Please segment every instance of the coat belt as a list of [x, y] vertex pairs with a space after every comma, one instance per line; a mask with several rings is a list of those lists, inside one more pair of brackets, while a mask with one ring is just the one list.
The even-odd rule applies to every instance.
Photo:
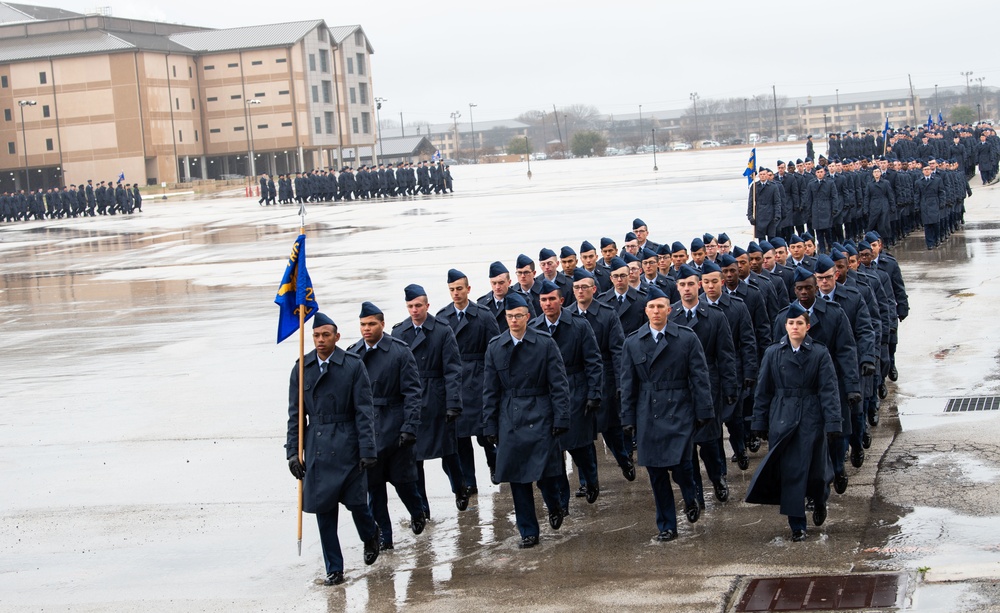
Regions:
[[356, 417], [352, 414], [348, 414], [318, 414], [311, 417], [311, 423], [316, 424], [321, 424], [344, 423], [353, 422]]
[[519, 389], [512, 389], [507, 392], [513, 397], [531, 397], [540, 396], [548, 394], [548, 388], [523, 388]]
[[423, 370], [418, 373], [421, 378], [443, 378], [443, 371], [439, 370]]
[[674, 390], [683, 390], [688, 389], [689, 383], [684, 380], [669, 380], [667, 381], [657, 381], [643, 382], [641, 385], [641, 389], [645, 391], [651, 390], [655, 391]]
[[806, 397], [818, 395], [818, 391], [810, 389], [786, 388], [778, 388], [774, 391], [776, 395], [781, 395], [787, 397]]

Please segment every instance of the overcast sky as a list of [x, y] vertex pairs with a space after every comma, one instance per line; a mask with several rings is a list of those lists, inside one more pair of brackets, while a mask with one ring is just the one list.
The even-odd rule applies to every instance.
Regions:
[[[985, 78], [984, 86], [1000, 86], [1000, 54], [996, 53], [998, 27], [988, 14], [989, 2], [946, 2], [918, 0], [895, 4], [891, 13], [884, 3], [867, 1], [760, 3], [726, 0], [682, 2], [678, 0], [595, 2], [505, 0], [501, 2], [432, 2], [385, 0], [374, 2], [324, 2], [304, 0], [289, 4], [248, 0], [237, 2], [108, 0], [115, 16], [160, 20], [217, 28], [319, 18], [331, 25], [362, 24], [375, 50], [372, 62], [373, 93], [386, 99], [382, 119], [403, 117], [405, 122], [448, 122], [451, 111], [459, 110], [465, 122], [472, 101], [476, 120], [512, 118], [523, 112], [584, 103], [616, 115], [670, 109], [688, 107], [691, 91], [703, 98], [745, 97], [770, 92], [773, 83], [779, 95], [824, 95], [908, 87], [908, 72], [915, 88], [965, 86], [964, 70]], [[41, 4], [90, 13], [102, 0], [38, 0]]]

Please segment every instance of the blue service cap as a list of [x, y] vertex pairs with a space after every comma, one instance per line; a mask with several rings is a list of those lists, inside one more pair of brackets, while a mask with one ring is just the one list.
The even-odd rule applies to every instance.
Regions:
[[384, 313], [376, 305], [371, 302], [366, 301], [362, 303], [359, 318], [363, 318], [375, 315], [378, 315]]
[[596, 252], [595, 248], [589, 241], [585, 240], [581, 243], [580, 250], [581, 254], [593, 251]]
[[671, 255], [671, 247], [665, 243], [660, 245], [657, 249], [657, 256], [667, 256]]
[[801, 235], [803, 242], [814, 242], [814, 239], [812, 235], [808, 231], [806, 232], [805, 232]]
[[844, 249], [844, 245], [839, 242], [835, 241], [831, 243], [831, 248], [833, 249], [837, 249], [843, 251]]
[[771, 245], [775, 248], [787, 248], [787, 244], [785, 240], [780, 237], [775, 237], [770, 240]]
[[815, 272], [820, 273], [824, 273], [835, 267], [834, 266], [834, 262], [829, 256], [825, 254], [820, 254], [817, 258], [815, 266]]
[[671, 246], [671, 254], [681, 252], [686, 252], [687, 250], [685, 246], [679, 241], [674, 241]]
[[857, 256], [859, 255], [858, 250], [853, 244], [849, 244], [845, 245], [846, 254], [853, 256]]
[[691, 251], [693, 252], [698, 251], [705, 248], [705, 242], [700, 238], [695, 237], [691, 243]]
[[719, 272], [721, 273], [721, 267], [714, 262], [706, 259], [702, 266], [702, 275], [707, 274]]
[[872, 243], [882, 240], [880, 236], [876, 231], [873, 230], [866, 233], [864, 237], [867, 242]]
[[530, 266], [534, 264], [533, 260], [527, 256], [523, 254], [519, 254], [516, 260], [516, 269], [518, 269]]
[[728, 234], [723, 232], [718, 235], [718, 242], [719, 244], [723, 244], [729, 242], [730, 242], [730, 237], [729, 239]]
[[501, 275], [506, 273], [509, 274], [509, 270], [500, 261], [496, 261], [490, 264], [489, 271], [489, 278], [493, 278]]
[[716, 262], [721, 268], [725, 268], [729, 266], [736, 265], [736, 259], [730, 254], [720, 254], [717, 258]]
[[544, 279], [540, 284], [539, 293], [542, 295], [547, 294], [552, 292], [556, 292], [560, 291], [558, 286], [554, 283], [548, 279]]
[[870, 251], [872, 250], [872, 246], [871, 245], [868, 241], [864, 240], [859, 242], [858, 247], [858, 251], [866, 250]]
[[323, 326], [328, 325], [334, 326], [336, 329], [336, 325], [330, 317], [323, 313], [317, 312], [313, 317], [313, 329]]
[[539, 262], [547, 260], [556, 257], [556, 253], [552, 250], [548, 248], [542, 248], [539, 253]]
[[505, 302], [505, 310], [510, 310], [521, 307], [528, 308], [528, 304], [521, 292], [509, 291], [504, 298]]
[[559, 258], [562, 259], [577, 255], [575, 251], [571, 247], [567, 246], [562, 246], [560, 253]]
[[845, 252], [838, 249], [832, 249], [831, 252], [830, 257], [834, 262], [842, 260], [847, 259]]
[[628, 242], [633, 240], [637, 240], [637, 237], [634, 232], [627, 232], [625, 236], [625, 242]]
[[644, 226], [648, 228], [647, 224], [642, 220], [639, 218], [635, 218], [632, 223], [632, 230], [636, 230]]
[[649, 301], [661, 298], [669, 300], [668, 296], [665, 294], [659, 286], [652, 284], [648, 288], [646, 297], [647, 301]]
[[773, 251], [774, 247], [771, 242], [764, 240], [758, 243], [762, 253], [766, 253], [769, 251]]
[[627, 251], [622, 254], [621, 258], [625, 261], [626, 265], [633, 262], [637, 262], [641, 263], [641, 261], [638, 257]]
[[746, 252], [749, 253], [763, 253], [763, 249], [761, 248], [759, 244], [752, 240], [748, 245]]
[[797, 300], [789, 305], [786, 315], [786, 319], [794, 319], [802, 316], [808, 313], [808, 312]]
[[747, 251], [737, 245], [738, 246], [734, 246], [731, 253], [736, 258], [747, 254]]
[[708, 244], [715, 240], [715, 236], [709, 233], [705, 233], [702, 237], [702, 241], [707, 245]]
[[613, 257], [610, 263], [610, 270], [614, 271], [619, 269], [628, 267], [627, 262], [623, 258], [619, 257]]
[[647, 247], [645, 247], [640, 250], [639, 254], [642, 260], [644, 261], [649, 259], [653, 259], [657, 258], [657, 253]]
[[676, 279], [679, 280], [694, 276], [700, 279], [700, 273], [693, 267], [687, 264], [685, 264], [680, 267], [676, 276]]
[[422, 286], [415, 284], [409, 284], [404, 289], [404, 295], [407, 302], [414, 300], [422, 296], [427, 296], [426, 292]]
[[793, 234], [788, 242], [789, 245], [797, 244], [802, 243], [804, 242], [802, 238], [798, 235], [797, 234]]
[[814, 275], [813, 271], [807, 267], [802, 265], [798, 265], [794, 271], [793, 280], [795, 283], [807, 280]]
[[608, 237], [602, 237], [600, 242], [601, 246], [601, 250], [609, 246], [617, 246], [614, 240]]
[[462, 279], [468, 277], [463, 273], [456, 269], [449, 269], [447, 274], [448, 282], [449, 284], [454, 283]]
[[573, 281], [578, 281], [583, 279], [587, 279], [596, 280], [594, 274], [581, 267], [574, 268], [573, 277]]

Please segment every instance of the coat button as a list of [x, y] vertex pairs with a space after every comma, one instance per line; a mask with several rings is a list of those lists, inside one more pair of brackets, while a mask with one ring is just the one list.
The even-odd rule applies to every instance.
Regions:
[[533, 424], [529, 424], [529, 428], [533, 428]]

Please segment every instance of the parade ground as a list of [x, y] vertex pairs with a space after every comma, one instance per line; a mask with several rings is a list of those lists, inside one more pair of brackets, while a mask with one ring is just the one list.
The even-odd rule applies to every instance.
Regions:
[[[898, 370], [863, 468], [849, 468], [846, 494], [831, 494], [828, 522], [795, 544], [778, 509], [741, 502], [763, 451], [753, 455], [750, 472], [729, 466], [730, 501], [711, 499], [697, 524], [680, 523], [677, 541], [657, 544], [653, 501], [645, 469], [630, 483], [598, 442], [601, 494], [594, 505], [572, 498], [569, 517], [557, 533], [543, 523], [540, 547], [520, 551], [509, 487], [492, 485], [481, 449], [476, 448], [479, 494], [459, 513], [438, 460], [426, 463], [432, 518], [423, 535], [413, 536], [403, 504], [390, 493], [396, 548], [364, 567], [360, 542], [348, 513], [340, 513], [347, 582], [330, 588], [315, 584], [324, 569], [314, 516], [305, 515], [302, 557], [296, 551], [296, 485], [284, 458], [289, 373], [299, 353], [295, 338], [275, 344], [278, 308], [273, 301], [299, 226], [298, 206], [261, 206], [241, 192], [190, 201], [145, 199], [142, 214], [0, 224], [0, 611], [631, 611], [724, 612], [740, 610], [745, 590], [755, 578], [885, 575], [896, 585], [893, 606], [863, 610], [1000, 611], [1000, 411], [944, 411], [951, 398], [1000, 395], [1000, 283], [1000, 187], [983, 187], [973, 178], [965, 228], [932, 252], [916, 234], [895, 247], [910, 298], [910, 316], [899, 326]], [[512, 271], [516, 256], [607, 237], [621, 241], [636, 216], [647, 222], [651, 240], [661, 243], [727, 231], [734, 244], [747, 244], [745, 148], [663, 153], [652, 155], [541, 162], [517, 163], [453, 167], [454, 195], [306, 206], [307, 260], [320, 309], [338, 322], [344, 348], [358, 339], [359, 304], [367, 299], [381, 306], [390, 325], [407, 318], [402, 287], [415, 282], [427, 288], [432, 313], [449, 303], [446, 272], [455, 267], [468, 274], [474, 298], [489, 292], [488, 263], [501, 259]], [[804, 143], [758, 148], [759, 165], [804, 157]]]

